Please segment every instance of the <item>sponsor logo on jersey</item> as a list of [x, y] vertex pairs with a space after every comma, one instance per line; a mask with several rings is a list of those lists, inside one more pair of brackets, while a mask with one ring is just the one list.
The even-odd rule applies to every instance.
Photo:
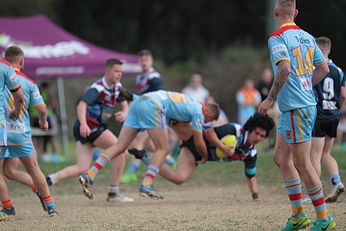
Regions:
[[273, 46], [272, 49], [272, 53], [274, 54], [278, 53], [282, 54], [286, 54], [287, 50], [286, 46], [281, 44], [279, 45]]

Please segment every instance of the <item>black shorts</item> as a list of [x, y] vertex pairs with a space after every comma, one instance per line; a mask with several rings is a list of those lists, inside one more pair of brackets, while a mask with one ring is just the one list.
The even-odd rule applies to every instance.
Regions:
[[[196, 162], [202, 160], [202, 158], [195, 146], [194, 142], [194, 138], [193, 136], [191, 137], [186, 141], [183, 141], [181, 145], [180, 144], [180, 148], [183, 148], [184, 147], [190, 150], [196, 161]], [[209, 151], [208, 154], [208, 160], [211, 160], [209, 155]]]
[[74, 137], [76, 141], [80, 141], [83, 144], [89, 143], [93, 144], [98, 137], [107, 129], [105, 126], [101, 126], [91, 129], [91, 133], [90, 135], [86, 137], [82, 137], [80, 134], [80, 125], [79, 121], [76, 121], [74, 125]]
[[328, 136], [332, 138], [335, 138], [337, 134], [337, 129], [339, 122], [339, 118], [332, 120], [325, 120], [319, 119], [317, 118], [315, 122], [314, 127], [312, 134], [313, 137], [323, 137]]

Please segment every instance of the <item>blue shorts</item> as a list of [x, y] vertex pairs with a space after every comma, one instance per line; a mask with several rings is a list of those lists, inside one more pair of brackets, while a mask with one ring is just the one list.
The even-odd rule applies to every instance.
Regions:
[[7, 127], [5, 123], [1, 123], [0, 126], [0, 146], [6, 146], [7, 144]]
[[2, 147], [1, 151], [0, 152], [0, 158], [18, 158], [31, 156], [34, 152], [35, 151], [33, 145], [31, 141], [27, 141], [29, 142], [19, 145], [15, 145]]
[[133, 101], [129, 108], [128, 115], [124, 123], [124, 125], [131, 128], [140, 129], [164, 128], [167, 128], [167, 123], [162, 104], [153, 98], [148, 96], [143, 96]]
[[288, 144], [294, 144], [309, 141], [312, 139], [312, 132], [314, 125], [317, 112], [316, 106], [309, 106], [309, 107], [297, 109], [281, 113], [279, 117], [277, 132], [283, 136], [285, 140]]

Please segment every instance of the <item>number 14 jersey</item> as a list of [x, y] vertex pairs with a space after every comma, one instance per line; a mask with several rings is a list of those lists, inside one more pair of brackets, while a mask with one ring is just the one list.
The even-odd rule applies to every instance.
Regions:
[[277, 72], [277, 66], [280, 61], [290, 61], [291, 72], [285, 84], [278, 95], [278, 103], [280, 111], [283, 112], [290, 111], [299, 108], [304, 108], [310, 106], [316, 105], [316, 102], [311, 81], [312, 77], [313, 67], [324, 63], [325, 59], [322, 53], [318, 47], [313, 36], [299, 28], [299, 27], [292, 22], [292, 23], [283, 24], [280, 28], [271, 34], [268, 43], [272, 65], [275, 76]]

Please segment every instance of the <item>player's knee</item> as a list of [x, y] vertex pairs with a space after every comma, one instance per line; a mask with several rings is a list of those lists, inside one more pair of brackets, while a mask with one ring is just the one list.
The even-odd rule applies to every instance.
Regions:
[[254, 175], [256, 174], [246, 174], [248, 173], [245, 174], [248, 179], [250, 179], [256, 176]]
[[254, 168], [246, 168], [245, 173], [246, 177], [250, 179], [254, 177], [255, 177], [256, 173], [256, 167], [252, 167]]
[[185, 183], [185, 179], [182, 177], [180, 177], [176, 179], [172, 182], [177, 185], [183, 185], [181, 184]]
[[274, 158], [274, 162], [277, 166], [277, 167], [281, 169], [290, 168], [290, 166], [289, 166], [291, 162], [289, 161], [287, 161], [287, 159], [275, 156]]
[[294, 165], [298, 171], [298, 172], [302, 173], [300, 172], [307, 172], [307, 171], [309, 167], [310, 166], [306, 165], [308, 164], [302, 161], [296, 161], [295, 160]]

